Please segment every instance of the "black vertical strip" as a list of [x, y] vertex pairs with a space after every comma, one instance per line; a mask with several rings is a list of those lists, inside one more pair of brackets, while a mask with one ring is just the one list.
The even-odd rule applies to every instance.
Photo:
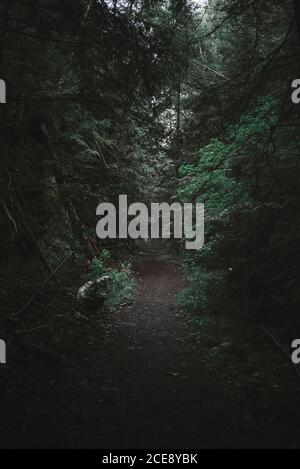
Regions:
[[294, 0], [294, 5], [296, 17], [298, 29], [299, 41], [300, 43], [300, 0]]

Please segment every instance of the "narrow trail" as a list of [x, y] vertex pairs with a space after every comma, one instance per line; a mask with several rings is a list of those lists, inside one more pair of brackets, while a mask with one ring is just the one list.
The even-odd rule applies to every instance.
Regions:
[[[193, 341], [187, 319], [176, 303], [176, 295], [184, 287], [184, 278], [168, 261], [150, 256], [141, 259], [136, 269], [138, 282], [133, 303], [114, 313], [102, 313], [95, 321], [82, 318], [65, 321], [63, 347], [66, 353], [66, 363], [62, 366], [46, 366], [44, 360], [27, 362], [24, 357], [13, 362], [16, 371], [8, 369], [2, 381], [5, 398], [0, 407], [2, 419], [5, 423], [0, 430], [0, 447], [35, 448], [145, 448], [149, 449], [230, 448], [244, 447], [243, 439], [249, 444], [249, 437], [242, 436], [246, 429], [234, 429], [232, 410], [233, 406], [219, 381], [207, 370], [201, 346]], [[235, 418], [240, 410], [234, 405]]]
[[233, 432], [225, 394], [205, 368], [202, 354], [191, 340], [183, 314], [176, 305], [176, 295], [184, 285], [184, 278], [166, 261], [151, 258], [142, 261], [138, 273], [139, 282], [134, 301], [132, 305], [124, 307], [112, 321], [108, 318], [109, 326], [106, 332], [104, 341], [100, 346], [98, 358], [92, 357], [85, 359], [89, 364], [86, 377], [93, 386], [94, 391], [90, 401], [84, 395], [78, 404], [82, 421], [82, 439], [76, 443], [84, 447], [127, 448], [220, 448], [243, 446], [237, 433]]

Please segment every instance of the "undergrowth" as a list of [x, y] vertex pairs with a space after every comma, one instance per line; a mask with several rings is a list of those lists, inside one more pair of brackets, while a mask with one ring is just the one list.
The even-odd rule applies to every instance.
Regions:
[[99, 258], [94, 258], [91, 264], [89, 276], [89, 279], [94, 281], [103, 276], [108, 276], [109, 280], [106, 293], [106, 298], [104, 302], [104, 306], [107, 310], [114, 311], [122, 304], [130, 302], [132, 299], [135, 283], [132, 270], [131, 263], [127, 261], [125, 262], [119, 262], [117, 266], [111, 267], [109, 264], [111, 257], [109, 250], [103, 250]]

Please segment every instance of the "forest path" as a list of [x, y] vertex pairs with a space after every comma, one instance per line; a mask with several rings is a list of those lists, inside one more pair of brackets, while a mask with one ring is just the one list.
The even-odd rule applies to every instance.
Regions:
[[230, 412], [230, 405], [221, 387], [204, 367], [202, 350], [192, 340], [183, 314], [176, 305], [176, 295], [184, 285], [184, 278], [172, 265], [164, 260], [148, 258], [142, 260], [138, 269], [138, 285], [133, 304], [125, 307], [111, 318], [107, 316], [105, 337], [102, 343], [96, 343], [97, 352], [94, 347], [88, 347], [85, 358], [88, 368], [84, 371], [85, 379], [89, 384], [89, 396], [82, 392], [77, 406], [81, 421], [81, 434], [78, 441], [74, 442], [76, 446], [110, 448], [198, 448], [239, 447], [243, 445], [237, 431], [233, 433]]
[[[207, 369], [205, 362], [205, 351], [193, 338], [188, 319], [176, 303], [177, 293], [185, 286], [184, 278], [167, 259], [143, 256], [135, 267], [137, 274], [137, 286], [133, 302], [113, 313], [86, 311], [76, 315], [76, 311], [65, 316], [65, 305], [60, 317], [61, 328], [49, 332], [55, 338], [60, 330], [61, 346], [67, 359], [60, 365], [55, 361], [51, 364], [37, 354], [24, 355], [17, 351], [9, 356], [11, 365], [2, 375], [0, 412], [2, 423], [0, 430], [0, 447], [19, 448], [145, 448], [149, 449], [234, 448], [249, 446], [249, 437], [237, 404], [233, 404], [224, 390], [222, 385]], [[236, 429], [233, 422], [238, 420], [240, 429]], [[42, 329], [41, 333], [49, 334], [48, 329]], [[46, 344], [46, 337], [39, 342]]]

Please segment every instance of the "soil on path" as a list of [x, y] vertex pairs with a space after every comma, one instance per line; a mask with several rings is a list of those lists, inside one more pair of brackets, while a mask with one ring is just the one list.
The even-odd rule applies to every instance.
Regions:
[[94, 385], [94, 406], [84, 400], [79, 407], [83, 421], [84, 447], [124, 448], [218, 448], [243, 446], [240, 431], [233, 431], [229, 404], [221, 385], [215, 381], [203, 364], [203, 356], [191, 339], [185, 319], [176, 302], [176, 295], [184, 286], [184, 278], [170, 263], [159, 259], [147, 258], [142, 260], [138, 272], [138, 285], [133, 304], [123, 308], [113, 320], [108, 319], [110, 326], [106, 333], [100, 356], [92, 358], [90, 376], [98, 371], [101, 377], [100, 383], [96, 378]]
[[6, 403], [2, 421], [8, 423], [2, 426], [1, 447], [124, 448], [235, 448], [244, 446], [242, 428], [236, 429], [232, 422], [232, 407], [220, 382], [215, 379], [206, 368], [202, 351], [192, 340], [184, 315], [176, 303], [176, 295], [184, 286], [184, 278], [168, 261], [148, 256], [142, 259], [137, 269], [138, 284], [133, 303], [112, 314], [107, 314], [93, 323], [79, 319], [78, 339], [72, 342], [67, 354], [67, 363], [63, 370], [34, 368], [29, 380], [28, 374], [7, 375], [8, 390], [13, 399]]

